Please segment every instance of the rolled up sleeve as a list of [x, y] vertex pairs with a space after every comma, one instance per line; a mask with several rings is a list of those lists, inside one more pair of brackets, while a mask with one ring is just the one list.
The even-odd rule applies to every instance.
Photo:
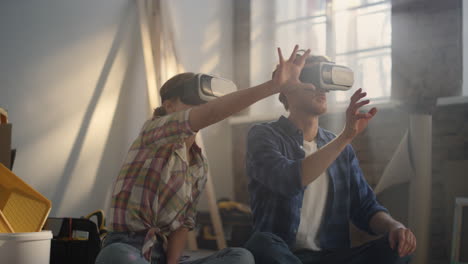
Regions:
[[302, 159], [298, 160], [293, 160], [286, 158], [281, 152], [279, 143], [269, 128], [261, 125], [256, 125], [249, 132], [247, 140], [247, 153], [246, 158], [247, 174], [251, 179], [260, 183], [273, 192], [288, 197], [296, 195], [302, 191], [302, 183], [301, 179], [302, 169]]

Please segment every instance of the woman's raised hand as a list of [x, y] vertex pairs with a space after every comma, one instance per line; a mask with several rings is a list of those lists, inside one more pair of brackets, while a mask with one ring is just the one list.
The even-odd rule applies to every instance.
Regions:
[[296, 56], [299, 49], [299, 45], [295, 45], [294, 49], [290, 56], [288, 60], [284, 59], [280, 47], [278, 50], [279, 63], [277, 67], [273, 77], [273, 81], [279, 89], [278, 92], [292, 92], [297, 89], [315, 89], [315, 85], [300, 82], [299, 78], [301, 71], [304, 66], [306, 59], [310, 53], [310, 48], [301, 56]]

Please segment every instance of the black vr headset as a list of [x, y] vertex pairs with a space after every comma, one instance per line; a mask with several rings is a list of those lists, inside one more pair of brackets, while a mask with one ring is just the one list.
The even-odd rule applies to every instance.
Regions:
[[181, 101], [185, 104], [190, 105], [199, 105], [207, 102], [214, 99], [233, 92], [237, 90], [236, 85], [232, 81], [219, 77], [213, 75], [203, 74], [201, 73], [196, 75], [179, 86], [161, 95], [162, 101], [176, 97], [179, 97]]
[[341, 65], [337, 65], [333, 62], [320, 62], [303, 68], [299, 78], [301, 82], [306, 83], [310, 83], [314, 85], [318, 90], [330, 91], [337, 90], [345, 91], [350, 89], [354, 82], [354, 75], [353, 71], [349, 68]]

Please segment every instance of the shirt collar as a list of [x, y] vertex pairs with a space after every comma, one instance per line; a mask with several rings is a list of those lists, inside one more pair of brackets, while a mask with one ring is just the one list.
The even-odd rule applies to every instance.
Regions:
[[191, 147], [192, 150], [201, 155], [202, 154], [202, 150], [198, 145], [196, 142], [196, 139]]

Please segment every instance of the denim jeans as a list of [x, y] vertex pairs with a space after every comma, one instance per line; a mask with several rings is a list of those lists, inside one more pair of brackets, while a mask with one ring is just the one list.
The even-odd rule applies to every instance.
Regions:
[[[160, 244], [157, 244], [153, 247], [151, 263], [146, 260], [141, 253], [141, 249], [144, 239], [144, 235], [137, 235], [133, 233], [110, 233], [104, 242], [103, 248], [97, 257], [95, 264], [165, 264], [166, 262], [164, 250]], [[254, 259], [252, 255], [248, 250], [241, 248], [226, 248], [207, 257], [191, 261], [190, 259], [178, 263], [189, 264], [219, 264], [223, 263], [228, 264], [254, 264]]]
[[390, 248], [387, 236], [381, 238], [362, 245], [358, 247], [352, 248], [319, 251], [307, 250], [301, 250], [292, 252], [284, 241], [279, 237], [273, 234], [264, 232], [256, 232], [247, 242], [245, 246], [254, 255], [255, 263], [260, 264], [335, 264], [404, 264], [409, 263], [410, 257], [400, 258], [395, 250]]

